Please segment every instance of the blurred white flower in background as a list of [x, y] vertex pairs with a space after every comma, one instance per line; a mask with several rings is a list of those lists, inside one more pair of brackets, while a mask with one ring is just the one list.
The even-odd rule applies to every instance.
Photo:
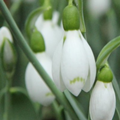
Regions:
[[4, 39], [5, 38], [9, 39], [10, 42], [13, 43], [13, 39], [11, 34], [8, 28], [3, 26], [3, 27], [0, 28], [0, 47]]
[[82, 35], [80, 31], [81, 30], [70, 30], [65, 32], [65, 36], [64, 37], [60, 42], [54, 54], [53, 59], [52, 65], [53, 65], [52, 69], [53, 75], [53, 79], [57, 87], [62, 91], [67, 88], [70, 92], [76, 96], [78, 96], [82, 89], [87, 92], [90, 90], [95, 80], [96, 72], [96, 68], [94, 56], [90, 47]]
[[98, 17], [106, 13], [110, 8], [111, 4], [111, 0], [87, 0], [87, 6], [89, 11], [93, 16]]
[[57, 23], [59, 15], [59, 14], [58, 12], [54, 12], [53, 15], [53, 16], [52, 20], [44, 20], [43, 15], [43, 14], [40, 15], [37, 20], [35, 24], [35, 25], [38, 30], [39, 31], [40, 31], [44, 39], [46, 48], [46, 53], [52, 58], [54, 51], [58, 43], [62, 37], [63, 33], [63, 31], [62, 27], [58, 26]]
[[[51, 91], [45, 83], [44, 81], [37, 72], [31, 63], [29, 63], [26, 69], [25, 77], [26, 87], [29, 95], [32, 100], [32, 101], [37, 102], [45, 106], [47, 106], [53, 102], [55, 98], [55, 97]], [[52, 64], [51, 60], [47, 55], [45, 52], [40, 53], [36, 54], [36, 56], [38, 60], [41, 64], [42, 66], [51, 78], [52, 80]]]
[[114, 115], [116, 104], [116, 100], [115, 93], [113, 89], [112, 82], [106, 83], [101, 81], [97, 81], [91, 95], [90, 104], [90, 108], [89, 108], [91, 119], [92, 120], [112, 120], [112, 119]]

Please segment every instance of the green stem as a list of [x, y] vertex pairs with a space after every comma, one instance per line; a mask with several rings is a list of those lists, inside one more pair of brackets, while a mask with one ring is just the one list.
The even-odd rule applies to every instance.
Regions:
[[63, 93], [62, 93], [58, 90], [54, 84], [51, 79], [46, 72], [42, 67], [41, 65], [36, 58], [34, 54], [28, 45], [25, 39], [18, 28], [10, 13], [3, 0], [0, 0], [0, 8], [3, 14], [11, 29], [16, 39], [14, 40], [16, 40], [18, 44], [24, 52], [25, 53], [27, 57], [33, 65], [40, 75], [51, 90], [54, 94], [58, 100], [65, 108], [69, 113], [70, 114], [72, 119], [74, 120], [78, 120], [78, 118], [76, 114], [66, 98]]
[[109, 56], [114, 50], [120, 46], [120, 36], [116, 38], [111, 41], [105, 46], [104, 47], [101, 51], [97, 59], [96, 66], [97, 64], [97, 67], [98, 71], [100, 67], [105, 64]]
[[5, 120], [9, 120], [10, 118], [9, 119], [10, 111], [11, 102], [10, 98], [11, 100], [10, 91], [9, 92], [11, 85], [11, 80], [6, 80], [6, 88], [7, 90], [5, 94], [5, 106], [3, 119]]
[[66, 97], [69, 101], [73, 108], [76, 113], [77, 113], [79, 120], [87, 120], [87, 119], [83, 113], [81, 109], [80, 111], [80, 109], [73, 97], [70, 93], [66, 90], [64, 93]]
[[86, 28], [84, 19], [83, 10], [83, 0], [74, 0], [79, 10], [80, 18], [80, 29], [82, 33], [85, 33], [86, 32]]
[[68, 4], [71, 5], [72, 5], [73, 1], [74, 0], [68, 0]]
[[56, 115], [56, 119], [59, 120], [63, 120], [62, 113], [62, 111], [63, 107], [58, 105], [57, 101], [54, 101], [53, 104], [53, 108]]

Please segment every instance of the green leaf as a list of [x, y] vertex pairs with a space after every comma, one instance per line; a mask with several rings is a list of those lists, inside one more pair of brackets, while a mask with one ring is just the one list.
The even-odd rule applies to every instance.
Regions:
[[114, 75], [113, 81], [112, 81], [116, 95], [116, 110], [119, 118], [120, 120], [120, 88], [116, 79]]

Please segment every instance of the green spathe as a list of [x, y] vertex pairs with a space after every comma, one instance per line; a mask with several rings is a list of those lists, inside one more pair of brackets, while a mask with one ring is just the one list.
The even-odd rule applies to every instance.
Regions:
[[31, 48], [35, 53], [45, 51], [45, 46], [44, 39], [41, 33], [36, 29], [35, 28], [31, 36], [30, 42], [30, 46]]
[[71, 4], [66, 7], [65, 8], [63, 11], [63, 15], [62, 18], [64, 30], [68, 31], [69, 30], [78, 30], [80, 27], [80, 18], [78, 9], [73, 5]]
[[110, 68], [108, 68], [110, 67], [105, 65], [100, 71], [98, 74], [97, 80], [105, 82], [111, 82], [113, 79], [113, 74]]

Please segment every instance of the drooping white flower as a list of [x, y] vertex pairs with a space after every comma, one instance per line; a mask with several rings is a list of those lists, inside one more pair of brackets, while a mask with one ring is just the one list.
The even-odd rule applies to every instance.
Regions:
[[57, 87], [62, 91], [67, 88], [70, 92], [76, 96], [78, 96], [78, 95], [82, 89], [87, 92], [90, 90], [94, 82], [96, 73], [96, 69], [95, 60], [91, 49], [86, 41], [83, 37], [80, 31], [80, 30], [71, 30], [67, 31], [66, 30], [64, 38], [60, 41], [59, 45], [58, 45], [53, 57], [53, 65], [52, 69], [53, 75], [53, 79]]
[[[29, 63], [26, 69], [25, 77], [26, 87], [29, 95], [31, 99], [35, 102], [37, 102], [45, 106], [47, 106], [52, 103], [55, 98], [55, 97], [52, 93], [51, 91], [40, 76], [39, 75], [31, 63]], [[51, 78], [52, 80], [52, 64], [51, 59], [47, 56], [45, 52], [40, 53], [36, 54], [36, 56], [38, 60], [41, 64], [42, 66], [46, 71]]]
[[91, 120], [112, 120], [112, 119], [114, 115], [116, 104], [116, 100], [115, 93], [113, 89], [112, 83], [111, 82], [107, 83], [105, 83], [101, 81], [97, 81], [95, 86], [92, 92], [90, 102], [90, 106], [89, 110], [91, 118]]
[[43, 14], [40, 15], [37, 20], [35, 24], [35, 25], [38, 30], [39, 31], [40, 31], [43, 36], [45, 43], [46, 49], [46, 53], [52, 58], [54, 51], [54, 50], [56, 47], [56, 46], [60, 40], [62, 36], [63, 32], [63, 29], [57, 25], [58, 18], [59, 16], [58, 12], [54, 12], [52, 20], [44, 20], [43, 15]]
[[4, 39], [5, 38], [9, 39], [10, 42], [13, 43], [13, 39], [11, 34], [8, 28], [3, 26], [3, 27], [0, 28], [0, 47]]
[[106, 13], [109, 9], [111, 4], [111, 0], [89, 0], [87, 1], [88, 3], [88, 8], [91, 14], [98, 17]]

